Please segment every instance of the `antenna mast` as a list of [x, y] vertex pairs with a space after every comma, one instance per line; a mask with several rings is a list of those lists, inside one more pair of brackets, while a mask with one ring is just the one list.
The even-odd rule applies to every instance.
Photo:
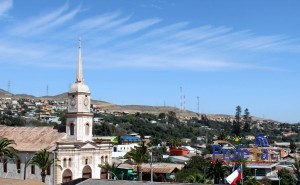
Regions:
[[199, 107], [199, 96], [197, 96], [197, 113], [200, 114]]
[[8, 80], [8, 86], [7, 90], [10, 94], [11, 92], [11, 82], [12, 81]]
[[183, 97], [182, 92], [182, 88], [180, 85], [180, 109], [182, 112], [183, 108]]

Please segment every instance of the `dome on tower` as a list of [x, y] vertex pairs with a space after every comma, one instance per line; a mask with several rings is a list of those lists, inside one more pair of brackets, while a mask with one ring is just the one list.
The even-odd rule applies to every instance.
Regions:
[[89, 89], [87, 85], [83, 83], [75, 83], [71, 86], [70, 90], [70, 94], [71, 93], [79, 92], [90, 93]]

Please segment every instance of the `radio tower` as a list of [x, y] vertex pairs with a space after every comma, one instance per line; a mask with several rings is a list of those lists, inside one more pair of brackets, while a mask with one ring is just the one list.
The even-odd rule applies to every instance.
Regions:
[[49, 88], [47, 84], [46, 89], [46, 96], [49, 96]]
[[12, 81], [8, 80], [8, 88], [7, 90], [10, 94], [11, 92], [11, 82]]
[[183, 97], [182, 92], [182, 88], [180, 85], [180, 109], [182, 112], [183, 108]]
[[185, 105], [186, 101], [185, 100], [185, 95], [183, 95], [183, 111], [185, 111], [186, 110]]
[[199, 109], [199, 96], [197, 96], [197, 110], [198, 116], [200, 114]]

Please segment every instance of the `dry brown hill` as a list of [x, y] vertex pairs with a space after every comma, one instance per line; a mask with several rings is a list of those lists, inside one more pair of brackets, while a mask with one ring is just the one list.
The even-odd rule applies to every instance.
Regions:
[[[171, 111], [175, 112], [177, 116], [182, 117], [195, 117], [200, 116], [196, 113], [188, 110], [184, 111], [182, 111], [179, 109], [174, 107], [164, 106], [157, 106], [135, 105], [118, 105], [112, 104], [108, 102], [96, 100], [92, 100], [92, 104], [99, 106], [101, 109], [111, 111], [109, 112], [116, 111], [134, 113], [138, 112], [143, 113], [149, 113], [158, 115], [160, 113], [166, 113], [170, 111]], [[20, 98], [37, 99], [52, 100], [56, 100], [63, 101], [67, 100], [67, 93], [64, 93], [53, 96], [48, 96], [36, 97], [31, 95], [23, 94], [17, 94], [15, 95], [8, 92], [4, 90], [0, 89], [0, 98], [7, 97]], [[233, 119], [235, 117], [231, 115], [219, 114], [207, 114], [207, 118], [217, 120], [223, 121], [229, 118]], [[253, 120], [263, 120], [262, 118], [254, 117], [253, 116]]]

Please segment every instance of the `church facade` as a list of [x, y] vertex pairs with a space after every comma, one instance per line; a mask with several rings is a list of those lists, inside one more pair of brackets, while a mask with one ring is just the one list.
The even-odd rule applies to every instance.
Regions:
[[92, 130], [93, 126], [93, 115], [90, 111], [90, 107], [91, 103], [89, 87], [84, 83], [82, 65], [81, 46], [79, 43], [78, 63], [75, 83], [72, 85], [68, 94], [68, 108], [66, 116], [66, 132], [60, 132], [56, 129], [51, 127], [10, 127], [4, 126], [0, 127], [0, 137], [5, 137], [14, 140], [17, 144], [15, 148], [19, 151], [19, 158], [17, 161], [7, 160], [3, 160], [0, 169], [0, 178], [33, 179], [41, 179], [40, 170], [37, 166], [30, 166], [26, 165], [35, 152], [45, 149], [50, 153], [51, 159], [56, 161], [56, 165], [52, 165], [51, 169], [47, 170], [46, 184], [58, 184], [80, 178], [93, 178], [104, 179], [108, 178], [109, 173], [100, 168], [99, 164], [111, 163], [112, 156], [111, 143], [108, 141], [93, 140]]

